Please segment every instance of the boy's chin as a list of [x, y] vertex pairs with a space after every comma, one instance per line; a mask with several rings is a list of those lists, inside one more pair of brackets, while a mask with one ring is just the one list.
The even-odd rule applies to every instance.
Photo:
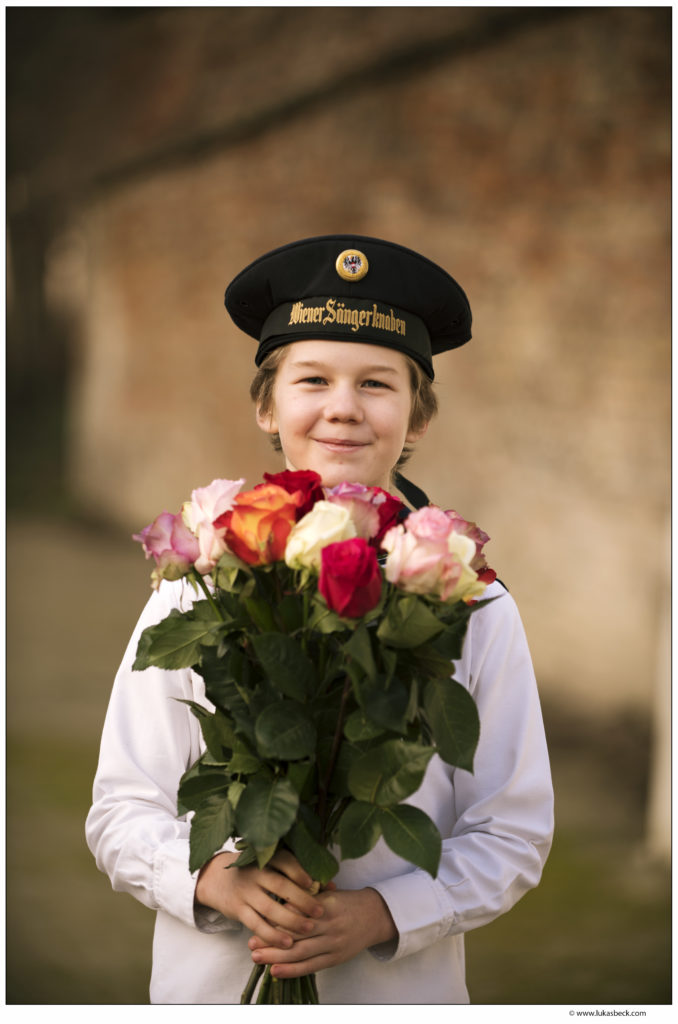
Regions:
[[343, 465], [335, 465], [324, 463], [311, 465], [297, 466], [292, 465], [290, 461], [286, 459], [286, 468], [290, 470], [299, 469], [312, 470], [318, 473], [325, 488], [330, 489], [344, 483], [356, 483], [371, 487], [380, 487], [386, 490], [392, 490], [391, 473], [383, 479], [372, 479], [373, 475], [360, 470], [358, 466], [352, 467], [349, 462]]

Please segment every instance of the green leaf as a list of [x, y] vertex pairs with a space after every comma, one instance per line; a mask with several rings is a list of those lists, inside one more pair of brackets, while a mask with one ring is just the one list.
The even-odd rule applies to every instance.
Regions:
[[305, 798], [310, 799], [313, 794], [314, 773], [315, 765], [313, 761], [309, 760], [305, 761], [293, 761], [288, 766], [287, 777], [298, 793], [301, 799]]
[[399, 657], [396, 651], [385, 646], [378, 647], [380, 659], [385, 673], [386, 685], [388, 687], [395, 673], [398, 666]]
[[395, 732], [404, 733], [406, 729], [406, 723], [409, 701], [409, 694], [403, 683], [397, 679], [392, 680], [389, 690], [385, 689], [385, 681], [382, 677], [377, 684], [365, 689], [363, 695], [363, 706], [368, 717], [378, 725]]
[[192, 612], [184, 613], [174, 608], [164, 620], [144, 630], [141, 636], [133, 669], [140, 670], [150, 667], [158, 667], [171, 670], [191, 667], [199, 661], [201, 644], [208, 638], [212, 630], [218, 625], [215, 620], [206, 622], [192, 617]]
[[356, 742], [363, 740], [370, 739], [380, 735], [384, 732], [384, 727], [376, 724], [366, 716], [365, 712], [360, 707], [351, 713], [347, 718], [344, 725], [344, 734], [349, 741]]
[[245, 867], [257, 862], [257, 854], [253, 847], [249, 844], [238, 842], [236, 845], [236, 849], [240, 851], [238, 858], [233, 862], [227, 866], [228, 868]]
[[220, 710], [216, 709], [215, 713], [207, 717], [201, 718], [200, 722], [204, 740], [209, 751], [215, 757], [222, 756], [234, 747], [236, 740], [234, 725], [231, 719]]
[[284, 778], [270, 783], [259, 779], [250, 780], [240, 797], [236, 811], [237, 833], [257, 849], [262, 849], [278, 841], [291, 827], [295, 820], [299, 803], [299, 797], [292, 784]]
[[417, 595], [397, 596], [378, 628], [377, 635], [382, 642], [396, 648], [413, 648], [425, 643], [441, 632], [446, 627]]
[[275, 622], [271, 606], [267, 600], [257, 597], [245, 598], [243, 602], [246, 609], [255, 626], [264, 633], [275, 630]]
[[341, 850], [342, 858], [357, 858], [365, 855], [374, 847], [382, 832], [380, 816], [382, 810], [373, 804], [360, 801], [353, 801], [343, 813], [338, 826], [337, 840]]
[[227, 793], [229, 801], [234, 809], [236, 808], [240, 797], [246, 787], [244, 782], [236, 780], [231, 783], [228, 788]]
[[180, 782], [178, 793], [178, 811], [180, 815], [192, 810], [196, 810], [208, 801], [214, 795], [222, 793], [225, 797], [230, 778], [224, 771], [204, 771], [197, 774], [185, 775]]
[[406, 804], [398, 806], [380, 809], [380, 820], [384, 839], [391, 850], [406, 861], [426, 870], [433, 878], [437, 875], [442, 849], [442, 843], [440, 834], [435, 824], [426, 813], [416, 807]]
[[275, 842], [265, 847], [261, 848], [258, 847], [254, 850], [258, 866], [261, 870], [268, 863], [275, 853], [278, 847], [278, 843]]
[[253, 751], [249, 747], [244, 741], [236, 740], [233, 749], [233, 754], [228, 763], [230, 773], [234, 775], [239, 774], [252, 774], [258, 771], [262, 763], [260, 757]]
[[185, 699], [175, 698], [178, 702], [183, 703], [190, 707], [193, 714], [198, 719], [206, 746], [213, 760], [217, 763], [226, 763], [228, 753], [236, 741], [233, 722], [220, 709], [211, 712], [203, 706], [194, 701]]
[[294, 638], [282, 633], [272, 632], [253, 636], [252, 642], [256, 655], [266, 675], [276, 688], [284, 695], [301, 701], [316, 690], [315, 670], [313, 664]]
[[362, 755], [350, 768], [348, 782], [351, 795], [356, 799], [383, 806], [398, 803], [416, 791], [421, 784], [429, 761], [434, 752], [433, 748], [427, 747], [397, 739], [385, 741]]
[[198, 670], [204, 680], [206, 696], [215, 706], [229, 712], [237, 722], [237, 713], [244, 713], [247, 717], [249, 694], [249, 665], [242, 653], [234, 643], [227, 652], [219, 655], [215, 648], [203, 648], [201, 663]]
[[191, 823], [189, 842], [189, 869], [192, 873], [200, 869], [224, 844], [231, 834], [233, 823], [233, 809], [225, 796], [219, 796], [215, 795], [203, 806], [196, 812]]
[[232, 590], [236, 584], [239, 572], [251, 573], [250, 567], [230, 551], [226, 551], [221, 557], [217, 566], [212, 574], [218, 588], [228, 591]]
[[376, 673], [376, 668], [373, 657], [369, 633], [367, 628], [362, 621], [344, 647], [345, 654], [350, 658], [358, 663], [370, 680], [374, 680]]
[[308, 622], [308, 629], [315, 630], [323, 634], [328, 634], [338, 632], [345, 632], [351, 629], [350, 624], [328, 608], [320, 597], [316, 595]]
[[285, 842], [290, 848], [303, 868], [309, 873], [312, 879], [324, 885], [332, 879], [339, 869], [339, 865], [336, 859], [330, 852], [314, 839], [302, 820], [297, 822], [285, 837]]
[[408, 666], [411, 665], [412, 675], [417, 678], [425, 680], [432, 678], [451, 676], [453, 669], [452, 660], [438, 649], [437, 644], [440, 637], [436, 637], [433, 641], [407, 653]]
[[434, 645], [437, 650], [450, 661], [460, 659], [470, 617], [476, 606], [462, 603], [453, 606], [455, 614], [451, 618], [445, 629], [435, 640]]
[[262, 711], [255, 721], [255, 736], [258, 750], [265, 757], [289, 761], [300, 760], [314, 754], [316, 742], [316, 729], [304, 706], [295, 701], [285, 700], [271, 704]]
[[[349, 786], [349, 776], [354, 765], [363, 755], [363, 749], [347, 741], [341, 743], [330, 782], [330, 789], [332, 793], [342, 797], [352, 795]], [[319, 750], [319, 770], [322, 778], [327, 770], [332, 742], [330, 739], [325, 750]]]
[[473, 772], [473, 760], [479, 737], [480, 725], [476, 704], [466, 689], [451, 678], [429, 680], [424, 693], [424, 705], [437, 750], [443, 760], [449, 764]]

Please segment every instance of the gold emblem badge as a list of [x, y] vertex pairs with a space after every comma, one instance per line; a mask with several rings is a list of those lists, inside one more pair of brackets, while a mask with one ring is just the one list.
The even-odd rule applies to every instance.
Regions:
[[361, 279], [367, 274], [369, 267], [368, 261], [366, 257], [362, 252], [352, 249], [347, 249], [340, 253], [337, 258], [335, 266], [337, 272], [342, 279], [350, 281], [356, 281]]

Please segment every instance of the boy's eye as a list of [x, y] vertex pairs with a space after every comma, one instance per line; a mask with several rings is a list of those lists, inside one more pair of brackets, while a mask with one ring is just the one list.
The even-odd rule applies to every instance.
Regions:
[[315, 385], [323, 384], [326, 383], [325, 378], [318, 376], [309, 377], [304, 378], [299, 382]]
[[371, 388], [388, 388], [388, 385], [383, 381], [373, 379], [369, 379], [364, 382], [364, 386]]

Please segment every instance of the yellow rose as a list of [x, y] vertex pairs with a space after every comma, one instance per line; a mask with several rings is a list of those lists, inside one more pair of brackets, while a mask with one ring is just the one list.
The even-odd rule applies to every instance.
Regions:
[[321, 551], [327, 545], [356, 537], [357, 533], [348, 509], [342, 506], [321, 500], [293, 527], [289, 535], [285, 551], [285, 562], [293, 569], [312, 569], [319, 573], [321, 566]]

